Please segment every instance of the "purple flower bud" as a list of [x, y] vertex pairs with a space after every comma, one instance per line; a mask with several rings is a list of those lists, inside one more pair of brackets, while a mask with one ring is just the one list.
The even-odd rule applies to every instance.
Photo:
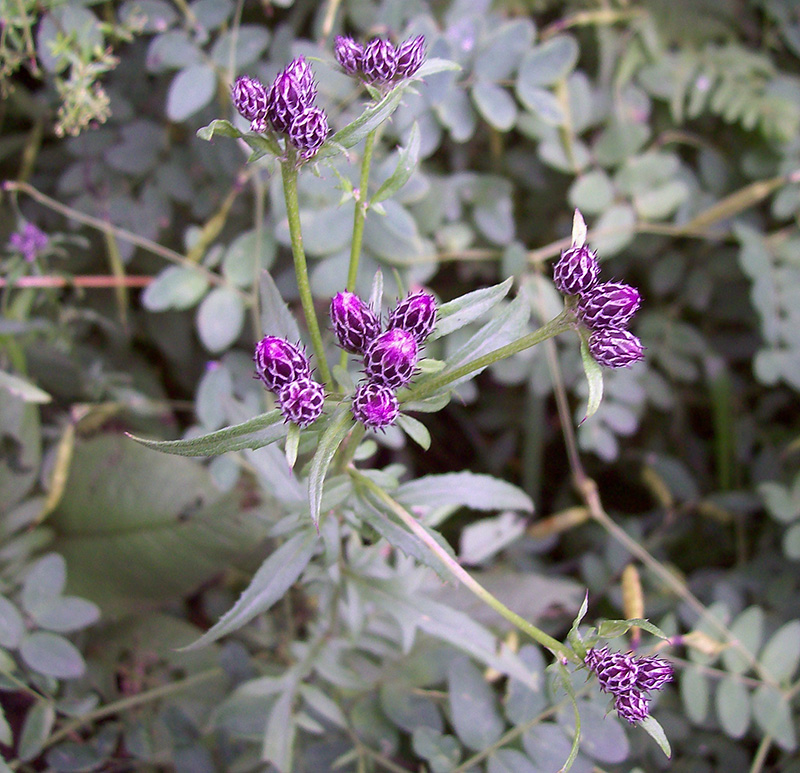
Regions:
[[354, 394], [351, 409], [355, 419], [369, 428], [382, 429], [393, 424], [398, 416], [399, 410], [398, 400], [390, 387], [374, 382], [367, 381], [359, 383]]
[[588, 348], [592, 356], [598, 364], [605, 367], [614, 368], [628, 367], [644, 358], [643, 352], [644, 348], [638, 338], [627, 330], [614, 328], [608, 328], [594, 331], [589, 338]]
[[635, 724], [646, 719], [649, 713], [648, 700], [642, 694], [635, 690], [631, 690], [618, 694], [615, 699], [615, 708], [619, 717], [627, 721], [631, 724]]
[[365, 371], [369, 379], [393, 389], [397, 389], [408, 383], [414, 375], [418, 353], [418, 349], [416, 341], [411, 333], [400, 329], [391, 329], [376, 337], [367, 348], [364, 355]]
[[640, 306], [641, 298], [639, 291], [630, 285], [619, 283], [608, 282], [599, 284], [580, 296], [578, 307], [578, 316], [587, 327], [594, 330], [612, 327], [619, 328], [625, 328]]
[[425, 40], [424, 36], [420, 35], [403, 42], [397, 49], [397, 61], [396, 76], [402, 78], [408, 78], [415, 74], [422, 64], [425, 58]]
[[397, 71], [397, 52], [390, 41], [376, 38], [367, 44], [364, 50], [362, 61], [362, 71], [369, 82], [376, 83], [385, 83], [391, 81]]
[[27, 221], [21, 232], [12, 233], [7, 244], [12, 249], [22, 254], [27, 262], [33, 262], [41, 251], [45, 249], [49, 242], [48, 236], [35, 225]]
[[330, 317], [339, 346], [346, 351], [357, 354], [362, 354], [371, 341], [380, 334], [380, 321], [370, 307], [356, 294], [346, 291], [338, 292], [332, 299], [330, 306]]
[[267, 115], [275, 130], [287, 134], [293, 121], [307, 106], [304, 98], [305, 93], [295, 77], [287, 71], [283, 71], [276, 78], [269, 91], [267, 103]]
[[362, 60], [364, 51], [362, 45], [353, 40], [352, 38], [343, 36], [337, 36], [335, 40], [334, 53], [337, 61], [347, 74], [354, 74], [360, 71], [362, 66]]
[[296, 424], [301, 427], [306, 427], [318, 419], [322, 412], [324, 404], [324, 389], [320, 384], [309, 377], [303, 376], [283, 386], [280, 390], [278, 397], [282, 414], [286, 420]]
[[260, 81], [242, 75], [234, 83], [231, 91], [233, 104], [236, 109], [243, 117], [251, 122], [251, 131], [262, 132], [266, 130], [267, 98], [267, 90]]
[[618, 652], [609, 653], [605, 652], [597, 664], [594, 670], [597, 675], [601, 690], [617, 695], [630, 691], [635, 687], [638, 671], [638, 665], [635, 659], [631, 655]]
[[428, 337], [434, 328], [436, 317], [436, 303], [434, 297], [423, 291], [409, 295], [398, 303], [396, 307], [389, 312], [388, 328], [405, 330], [411, 333], [418, 344], [422, 344]]
[[669, 682], [673, 680], [673, 669], [671, 664], [667, 661], [656, 656], [645, 656], [638, 659], [638, 671], [636, 683], [636, 688], [641, 691], [648, 692], [656, 691], [661, 689]]
[[600, 268], [597, 258], [597, 253], [586, 246], [572, 248], [564, 251], [554, 267], [554, 281], [557, 288], [564, 295], [577, 295], [585, 293], [596, 284], [600, 272]]
[[305, 58], [301, 56], [293, 60], [287, 67], [284, 72], [293, 77], [296, 81], [300, 91], [301, 99], [305, 107], [311, 106], [317, 94], [317, 91], [311, 68]]
[[603, 649], [589, 648], [585, 657], [584, 662], [591, 671], [596, 671], [599, 664], [601, 662], [607, 657], [609, 652], [608, 647], [601, 648]]
[[256, 346], [254, 359], [256, 364], [256, 373], [268, 390], [277, 393], [288, 383], [310, 376], [310, 364], [302, 350], [284, 339], [273, 336], [266, 336]]
[[289, 137], [291, 141], [301, 152], [302, 157], [307, 159], [314, 156], [328, 137], [328, 125], [325, 113], [321, 108], [312, 106], [304, 109], [292, 122], [289, 129]]

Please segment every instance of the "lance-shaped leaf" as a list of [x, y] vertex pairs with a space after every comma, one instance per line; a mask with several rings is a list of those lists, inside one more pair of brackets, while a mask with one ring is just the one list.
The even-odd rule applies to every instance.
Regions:
[[318, 530], [321, 508], [324, 480], [331, 461], [337, 449], [353, 425], [354, 421], [347, 405], [341, 405], [330, 421], [321, 437], [315, 454], [311, 463], [308, 482], [310, 513], [314, 525]]
[[602, 368], [594, 359], [590, 353], [586, 339], [582, 335], [581, 346], [581, 356], [584, 369], [587, 379], [589, 393], [586, 413], [581, 422], [582, 423], [592, 416], [598, 409], [602, 401], [603, 393], [603, 379]]
[[258, 615], [264, 612], [280, 599], [297, 580], [309, 562], [317, 546], [317, 537], [312, 531], [298, 533], [290, 538], [266, 559], [254, 576], [250, 584], [231, 609], [222, 616], [218, 622], [197, 640], [183, 649], [195, 649], [206, 645], [242, 627]]
[[429, 340], [434, 340], [451, 333], [479, 318], [490, 310], [496, 305], [508, 294], [514, 279], [510, 277], [503, 282], [494, 286], [473, 291], [437, 307], [437, 319], [436, 326]]
[[260, 448], [274, 442], [287, 434], [289, 425], [283, 422], [283, 418], [278, 408], [238, 424], [187, 440], [165, 441], [149, 440], [128, 434], [128, 437], [149, 448], [169, 454], [192, 457], [217, 455], [231, 451]]
[[197, 130], [196, 135], [201, 139], [210, 141], [217, 136], [244, 140], [254, 152], [248, 160], [253, 161], [266, 155], [280, 155], [281, 150], [277, 142], [272, 136], [265, 134], [244, 133], [237, 128], [229, 121], [222, 119], [216, 119], [209, 124]]
[[389, 198], [402, 188], [410, 178], [417, 166], [420, 152], [420, 134], [418, 125], [415, 121], [412, 127], [407, 146], [400, 150], [397, 166], [392, 174], [379, 188], [371, 200], [373, 204]]

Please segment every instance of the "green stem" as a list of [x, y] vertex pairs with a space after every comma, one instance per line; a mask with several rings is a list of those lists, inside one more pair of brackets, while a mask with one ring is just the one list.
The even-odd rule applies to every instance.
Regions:
[[366, 138], [362, 160], [361, 173], [358, 192], [355, 198], [355, 205], [352, 242], [346, 289], [351, 292], [355, 292], [366, 214], [369, 207], [368, 188], [372, 156], [378, 132], [378, 127], [369, 133]]
[[501, 347], [452, 370], [446, 370], [421, 383], [417, 386], [409, 389], [401, 399], [403, 403], [424, 399], [436, 393], [449, 384], [467, 375], [491, 365], [500, 360], [522, 351], [557, 335], [573, 327], [574, 323], [574, 315], [572, 311], [567, 309], [545, 325], [513, 342]]
[[475, 580], [420, 524], [417, 519], [384, 491], [380, 486], [351, 466], [349, 473], [357, 482], [365, 487], [400, 519], [437, 557], [449, 572], [460, 581], [474, 594], [499, 614], [534, 640], [560, 658], [579, 663], [580, 659], [565, 645], [532, 624], [506, 606]]
[[284, 192], [297, 285], [305, 317], [321, 378], [328, 388], [332, 388], [332, 379], [326, 359], [320, 330], [312, 298], [302, 237], [297, 189], [297, 171], [292, 157], [281, 163]]

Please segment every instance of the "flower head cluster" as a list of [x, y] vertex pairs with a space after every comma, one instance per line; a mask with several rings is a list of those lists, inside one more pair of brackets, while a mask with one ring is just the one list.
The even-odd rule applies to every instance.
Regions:
[[600, 649], [589, 649], [584, 661], [588, 668], [597, 675], [601, 690], [613, 695], [615, 699], [615, 708], [619, 716], [632, 724], [645, 720], [649, 713], [649, 698], [644, 695], [659, 690], [674, 678], [672, 667], [667, 661], [655, 656], [646, 656], [636, 657], [630, 654], [610, 651], [607, 646]]
[[554, 267], [554, 282], [558, 290], [565, 295], [577, 297], [577, 315], [582, 324], [590, 331], [589, 348], [594, 359], [602, 366], [613, 368], [627, 367], [643, 358], [643, 347], [639, 339], [626, 329], [641, 303], [640, 291], [630, 285], [613, 282], [599, 283], [600, 268], [596, 253], [586, 245], [574, 245], [569, 249], [564, 251]]
[[32, 223], [28, 222], [20, 232], [11, 233], [8, 243], [9, 248], [22, 254], [27, 262], [33, 262], [41, 251], [45, 249], [49, 242], [48, 236]]
[[411, 293], [390, 311], [386, 330], [382, 332], [380, 321], [374, 311], [355, 293], [343, 291], [333, 297], [330, 308], [331, 321], [339, 346], [346, 351], [360, 355], [363, 359], [366, 379], [358, 384], [352, 402], [352, 411], [356, 420], [373, 429], [382, 429], [393, 424], [400, 411], [395, 391], [408, 384], [414, 376], [421, 346], [433, 330], [436, 314], [436, 306], [434, 297], [424, 292]]
[[313, 157], [327, 138], [329, 129], [325, 112], [314, 104], [317, 92], [311, 68], [303, 57], [297, 57], [275, 78], [269, 89], [257, 80], [244, 76], [238, 78], [232, 88], [232, 100], [238, 112], [251, 123], [251, 131], [259, 133], [266, 132], [270, 126], [275, 132], [286, 135], [291, 143], [297, 148], [304, 159]]
[[320, 384], [311, 378], [310, 364], [303, 350], [284, 339], [274, 336], [265, 336], [256, 346], [254, 358], [257, 376], [264, 384], [266, 388], [276, 394], [283, 415], [286, 420], [294, 423], [301, 427], [305, 427], [317, 420], [322, 412], [324, 401], [324, 389]]
[[419, 70], [425, 58], [425, 37], [420, 35], [408, 39], [396, 47], [389, 40], [374, 38], [364, 46], [349, 37], [337, 36], [334, 51], [337, 61], [348, 74], [361, 76], [367, 83], [382, 85], [411, 77]]

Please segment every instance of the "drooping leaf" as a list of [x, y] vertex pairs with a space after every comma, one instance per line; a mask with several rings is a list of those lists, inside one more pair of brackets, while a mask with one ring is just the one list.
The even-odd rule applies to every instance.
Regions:
[[424, 424], [410, 416], [400, 413], [397, 419], [397, 425], [424, 450], [429, 450], [431, 443], [431, 439], [430, 434]]
[[667, 758], [671, 758], [671, 747], [666, 734], [660, 724], [652, 715], [649, 715], [638, 725], [649, 734], [657, 744]]

